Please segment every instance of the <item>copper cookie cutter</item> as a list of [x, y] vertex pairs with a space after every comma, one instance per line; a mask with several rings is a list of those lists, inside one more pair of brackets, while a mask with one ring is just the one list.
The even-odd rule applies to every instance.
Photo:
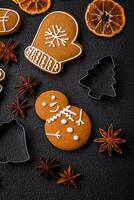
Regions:
[[[4, 77], [6, 76], [4, 71], [1, 67], [0, 69], [0, 82], [1, 82], [6, 78]], [[3, 88], [1, 84], [0, 85], [0, 94], [2, 92]]]

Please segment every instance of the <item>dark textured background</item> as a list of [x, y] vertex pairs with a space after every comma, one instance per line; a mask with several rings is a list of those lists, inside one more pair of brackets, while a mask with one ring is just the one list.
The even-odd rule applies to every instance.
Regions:
[[[10, 0], [0, 0], [0, 7], [5, 7], [15, 9], [21, 15], [22, 21], [22, 25], [18, 32], [11, 36], [0, 37], [0, 40], [7, 40], [12, 39], [20, 43], [20, 47], [18, 53], [18, 64], [14, 64], [4, 67], [7, 76], [7, 80], [4, 87], [4, 92], [0, 99], [0, 122], [6, 121], [12, 117], [5, 106], [14, 100], [16, 94], [14, 88], [19, 82], [19, 74], [32, 75], [43, 82], [37, 94], [49, 89], [58, 89], [64, 92], [70, 100], [70, 103], [84, 108], [91, 117], [93, 127], [92, 136], [89, 142], [82, 149], [72, 152], [66, 152], [55, 149], [47, 140], [44, 135], [43, 128], [44, 122], [38, 119], [34, 111], [34, 101], [29, 99], [29, 102], [33, 105], [32, 109], [28, 111], [28, 117], [24, 120], [20, 120], [26, 129], [27, 139], [31, 159], [28, 163], [15, 165], [11, 164], [4, 165], [0, 165], [1, 186], [0, 189], [0, 200], [90, 200], [130, 200], [134, 199], [134, 110], [134, 50], [134, 1], [126, 0], [124, 1], [118, 0], [125, 8], [127, 20], [127, 25], [124, 31], [119, 35], [111, 39], [106, 39], [97, 37], [88, 31], [84, 19], [84, 15], [87, 5], [92, 0], [53, 0], [53, 4], [50, 10], [45, 14], [37, 16], [31, 16], [24, 13]], [[47, 13], [57, 10], [63, 10], [69, 12], [75, 16], [80, 26], [80, 32], [78, 40], [84, 47], [83, 55], [79, 58], [65, 65], [63, 72], [60, 75], [54, 76], [39, 71], [34, 67], [24, 58], [23, 51], [31, 43], [41, 21]], [[108, 54], [113, 54], [117, 66], [116, 70], [117, 74], [116, 79], [118, 83], [116, 87], [117, 93], [117, 98], [106, 98], [100, 101], [94, 101], [87, 96], [87, 91], [78, 84], [78, 80], [87, 73], [88, 68], [99, 59]], [[47, 157], [48, 154], [55, 156], [62, 163], [63, 167], [72, 164], [77, 170], [81, 172], [82, 176], [79, 182], [79, 189], [67, 188], [57, 184], [55, 179], [48, 181], [39, 176], [39, 174], [35, 169], [35, 160], [42, 156]], [[115, 128], [123, 127], [124, 131], [124, 137], [129, 141], [123, 148], [124, 156], [115, 156], [110, 160], [107, 155], [98, 153], [98, 146], [93, 142], [93, 138], [98, 136], [98, 127], [106, 128], [112, 122]]]

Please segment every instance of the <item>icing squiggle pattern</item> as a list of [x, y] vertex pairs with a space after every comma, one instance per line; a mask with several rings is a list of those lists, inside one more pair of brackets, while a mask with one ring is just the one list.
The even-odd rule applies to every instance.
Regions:
[[58, 71], [61, 71], [62, 66], [60, 62], [59, 62], [42, 51], [34, 47], [30, 46], [25, 49], [25, 55], [28, 60], [43, 70], [49, 72], [53, 74], [56, 74], [60, 72]]
[[64, 115], [70, 120], [73, 122], [74, 122], [74, 120], [72, 116], [71, 115], [77, 116], [76, 115], [76, 113], [75, 113], [70, 110], [69, 110], [71, 106], [70, 105], [66, 107], [58, 113], [49, 119], [45, 120], [49, 123], [56, 121], [55, 120], [59, 118], [63, 115]]

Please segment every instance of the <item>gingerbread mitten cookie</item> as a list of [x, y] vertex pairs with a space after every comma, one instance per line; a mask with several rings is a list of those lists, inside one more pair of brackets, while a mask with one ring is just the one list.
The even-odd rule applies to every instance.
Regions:
[[83, 146], [88, 140], [90, 136], [91, 132], [91, 123], [90, 119], [87, 114], [83, 111], [83, 109], [69, 105], [67, 97], [62, 93], [58, 91], [55, 91], [51, 90], [53, 91], [48, 91], [41, 94], [37, 99], [35, 105], [35, 109], [37, 114], [42, 120], [46, 121], [44, 127], [46, 136], [50, 142], [51, 143], [56, 147], [63, 150], [74, 150], [79, 148]]
[[31, 46], [28, 46], [25, 50], [25, 55], [28, 60], [36, 66], [44, 71], [45, 71], [52, 74], [57, 74], [62, 70], [63, 66], [64, 63], [77, 57], [82, 53], [82, 50], [81, 45], [75, 42], [78, 34], [78, 25], [75, 19], [69, 14], [64, 12], [58, 11], [49, 14], [44, 18], [41, 24], [33, 41]]
[[2, 8], [0, 8], [0, 36], [8, 35], [13, 33], [17, 31], [20, 25], [20, 18], [19, 14], [15, 11], [10, 9]]

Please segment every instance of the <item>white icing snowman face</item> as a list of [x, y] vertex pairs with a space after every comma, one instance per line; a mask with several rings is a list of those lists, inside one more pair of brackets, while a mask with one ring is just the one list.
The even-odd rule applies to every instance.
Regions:
[[37, 113], [41, 119], [46, 120], [53, 116], [53, 115], [57, 114], [57, 113], [68, 105], [68, 100], [65, 95], [60, 92], [56, 91], [48, 91], [46, 92], [41, 94], [37, 99], [35, 104], [35, 108]]
[[[49, 102], [50, 111], [51, 113], [55, 113], [59, 111], [60, 107], [58, 104], [57, 106], [58, 102], [56, 100], [57, 97], [53, 95], [51, 97], [52, 102], [50, 104]], [[47, 106], [47, 103], [44, 101], [43, 100], [42, 105], [44, 108]]]

